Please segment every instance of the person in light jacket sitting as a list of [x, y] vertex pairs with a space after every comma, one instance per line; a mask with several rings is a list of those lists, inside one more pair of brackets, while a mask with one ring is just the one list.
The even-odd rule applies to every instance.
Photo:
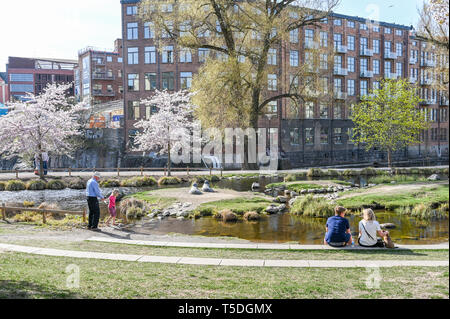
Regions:
[[382, 238], [389, 234], [389, 232], [380, 230], [382, 229], [378, 221], [376, 221], [376, 216], [372, 209], [364, 209], [363, 212], [363, 220], [360, 221], [359, 226], [359, 237], [358, 241], [360, 246], [365, 247], [384, 247], [384, 241], [381, 239], [377, 239], [378, 236]]

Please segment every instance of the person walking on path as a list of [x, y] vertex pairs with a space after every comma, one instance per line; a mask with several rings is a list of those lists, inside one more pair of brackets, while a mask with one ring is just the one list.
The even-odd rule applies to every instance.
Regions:
[[99, 199], [104, 201], [105, 199], [100, 190], [98, 182], [101, 176], [97, 171], [94, 175], [87, 183], [86, 193], [89, 210], [89, 220], [88, 229], [96, 231], [99, 231], [98, 227], [100, 215]]

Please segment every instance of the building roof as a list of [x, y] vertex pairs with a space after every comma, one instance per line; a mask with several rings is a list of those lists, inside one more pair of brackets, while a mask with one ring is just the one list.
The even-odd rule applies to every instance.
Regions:
[[32, 60], [36, 60], [52, 62], [60, 63], [77, 64], [78, 64], [78, 61], [76, 60], [69, 59], [51, 58], [33, 57], [17, 57], [11, 56], [8, 58], [15, 58]]

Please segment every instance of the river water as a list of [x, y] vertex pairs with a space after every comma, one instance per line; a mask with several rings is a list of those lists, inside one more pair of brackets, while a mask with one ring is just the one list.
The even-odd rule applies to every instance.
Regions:
[[[198, 235], [210, 237], [234, 237], [255, 242], [274, 243], [297, 242], [303, 244], [321, 244], [323, 241], [326, 219], [295, 216], [288, 213], [279, 215], [263, 216], [259, 222], [250, 222], [242, 221], [235, 223], [224, 223], [213, 218], [203, 218], [195, 220], [180, 220], [169, 218], [161, 221], [155, 220], [151, 221], [145, 220], [132, 230], [141, 234], [161, 234], [176, 233], [190, 235]], [[394, 241], [400, 244], [432, 244], [445, 242], [449, 240], [449, 227], [448, 220], [440, 221], [423, 221], [386, 211], [376, 211], [377, 219], [380, 223], [393, 223], [398, 227], [389, 231]], [[59, 191], [46, 190], [40, 191], [0, 192], [0, 203], [5, 202], [9, 204], [20, 203], [24, 201], [30, 201], [38, 205], [43, 202], [57, 203], [61, 209], [72, 210], [81, 210], [86, 208], [85, 190], [78, 190], [66, 189]], [[253, 182], [259, 182], [262, 190], [268, 184], [282, 181], [282, 177], [272, 177], [270, 178], [255, 178], [229, 179], [223, 180], [213, 185], [224, 188], [228, 188], [238, 191], [249, 191]], [[361, 218], [357, 216], [348, 216], [354, 236], [357, 236], [358, 224]], [[156, 188], [121, 188], [122, 193], [126, 195], [153, 189]], [[356, 180], [346, 180], [355, 183], [365, 185], [365, 180], [358, 177]], [[107, 216], [107, 207], [102, 202], [101, 206], [102, 216]], [[104, 194], [110, 193], [113, 189], [103, 189]]]

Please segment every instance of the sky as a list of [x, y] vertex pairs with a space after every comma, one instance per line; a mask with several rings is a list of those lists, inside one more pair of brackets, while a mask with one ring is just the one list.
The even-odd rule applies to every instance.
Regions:
[[[104, 49], [112, 49], [114, 45], [114, 40], [121, 37], [121, 11], [120, 0], [77, 0], [73, 1], [49, 0], [25, 0], [7, 1], [1, 0], [0, 5], [0, 22], [1, 26], [0, 39], [0, 71], [5, 71], [8, 56], [77, 59], [78, 51], [87, 46], [93, 46]], [[341, 0], [341, 5], [333, 11], [339, 13], [406, 25], [415, 25], [418, 19], [417, 8], [422, 4], [424, 0]]]

